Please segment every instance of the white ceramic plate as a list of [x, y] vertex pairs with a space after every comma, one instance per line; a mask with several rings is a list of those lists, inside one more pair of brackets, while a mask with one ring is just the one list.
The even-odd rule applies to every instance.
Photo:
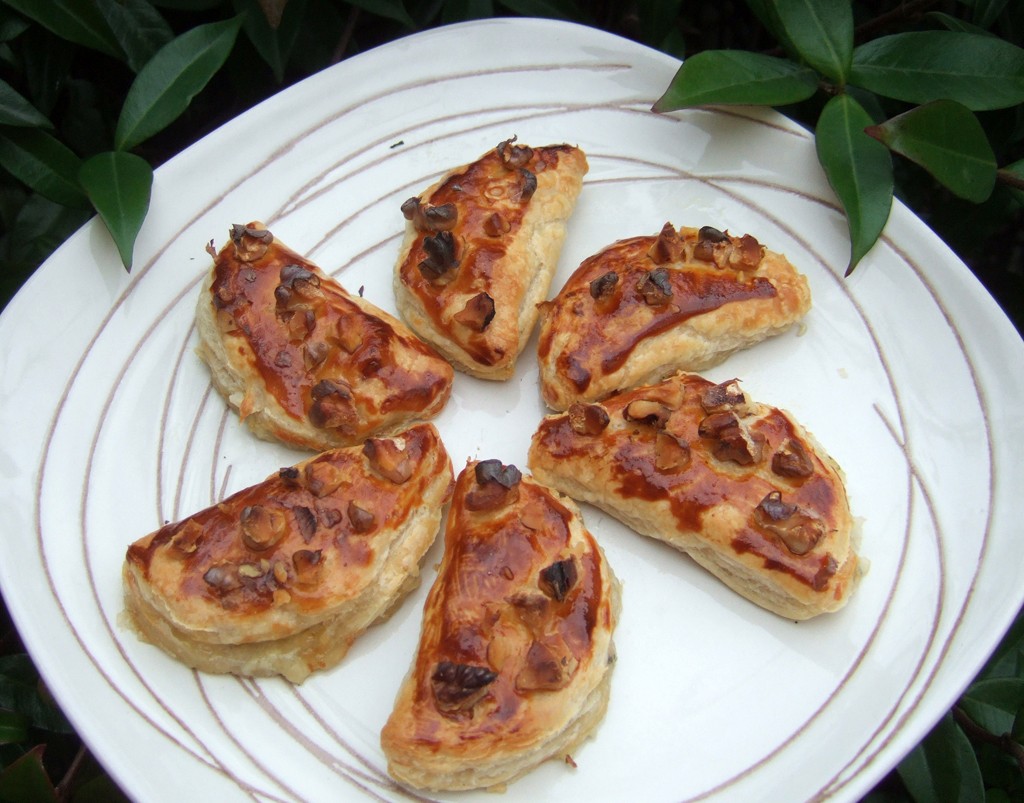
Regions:
[[[416, 642], [421, 607], [440, 545], [425, 560], [425, 585], [388, 622], [364, 635], [342, 665], [301, 685], [195, 674], [134, 637], [121, 622], [120, 567], [129, 542], [301, 458], [295, 452], [253, 439], [226, 410], [194, 353], [193, 309], [210, 239], [223, 244], [230, 224], [260, 218], [284, 241], [381, 306], [394, 310], [389, 282], [403, 221], [398, 206], [448, 168], [471, 160], [514, 133], [523, 143], [579, 143], [592, 165], [560, 263], [557, 287], [586, 255], [618, 238], [657, 231], [665, 221], [752, 233], [771, 249], [784, 252], [808, 275], [816, 302], [804, 328], [728, 359], [710, 378], [740, 377], [754, 398], [792, 410], [845, 468], [871, 571], [844, 612], [802, 624], [779, 619], [737, 598], [680, 554], [628, 532], [592, 508], [585, 515], [625, 585], [612, 703], [595, 737], [575, 754], [577, 769], [552, 761], [508, 789], [508, 800], [569, 800], [781, 800], [859, 797], [918, 742], [978, 670], [1022, 603], [1024, 566], [1018, 528], [1024, 515], [1022, 342], [988, 295], [949, 250], [912, 213], [897, 205], [881, 242], [849, 280], [842, 277], [849, 249], [844, 225], [805, 132], [773, 113], [735, 108], [657, 116], [648, 111], [678, 66], [663, 55], [595, 30], [556, 22], [493, 20], [423, 33], [346, 61], [267, 101], [196, 144], [157, 172], [151, 210], [136, 247], [135, 271], [126, 275], [104, 230], [94, 222], [81, 230], [31, 279], [0, 318], [0, 503], [6, 526], [0, 546], [0, 579], [7, 603], [45, 679], [86, 741], [128, 792], [139, 800], [324, 800], [405, 797], [385, 774], [377, 737]], [[524, 467], [528, 441], [543, 411], [529, 347], [513, 380], [499, 385], [457, 376], [452, 400], [437, 422], [455, 463], [492, 456]]]

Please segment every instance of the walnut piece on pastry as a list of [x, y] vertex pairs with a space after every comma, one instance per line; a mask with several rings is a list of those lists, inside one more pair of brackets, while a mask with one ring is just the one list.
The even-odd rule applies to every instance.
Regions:
[[309, 261], [280, 243], [261, 223], [232, 226], [229, 241], [218, 253], [198, 299], [196, 318], [199, 338], [197, 353], [210, 368], [213, 384], [257, 436], [317, 451], [360, 443], [368, 437], [396, 432], [413, 423], [437, 416], [449, 398], [453, 377], [451, 366], [396, 318], [347, 290]]
[[368, 439], [362, 446], [344, 447], [311, 457], [180, 521], [166, 525], [129, 546], [123, 568], [126, 612], [138, 635], [189, 666], [208, 672], [256, 676], [281, 675], [298, 684], [312, 672], [336, 665], [365, 628], [385, 617], [419, 582], [420, 560], [435, 539], [454, 484], [450, 459], [433, 424], [419, 424], [392, 438]]
[[684, 552], [744, 597], [786, 618], [805, 619], [843, 607], [854, 590], [860, 572], [852, 518], [840, 469], [803, 427], [784, 411], [751, 400], [735, 380], [717, 385], [697, 375], [680, 373], [662, 382], [614, 395], [599, 403], [576, 402], [566, 412], [545, 417], [533, 436], [528, 464], [536, 479], [581, 501], [593, 503], [639, 533], [661, 540]]
[[700, 371], [722, 361], [730, 354], [785, 331], [806, 314], [812, 304], [807, 280], [781, 255], [768, 250], [749, 234], [737, 237], [710, 227], [676, 229], [668, 222], [657, 236], [640, 236], [618, 241], [583, 261], [554, 298], [541, 306], [538, 352], [542, 398], [554, 410], [565, 410], [575, 401], [595, 401], [622, 390], [658, 381], [679, 370]]
[[566, 234], [566, 225], [576, 203], [588, 165], [582, 150], [565, 144], [538, 147], [516, 144], [513, 137], [470, 164], [451, 171], [420, 195], [407, 200], [401, 207], [408, 223], [395, 270], [395, 293], [399, 313], [415, 332], [438, 349], [456, 368], [481, 379], [508, 380], [537, 320], [537, 306], [547, 295]]
[[515, 466], [489, 460], [468, 464], [457, 479], [444, 539], [444, 551], [438, 574], [425, 602], [419, 648], [380, 737], [392, 777], [417, 789], [454, 790], [502, 787], [551, 757], [563, 759], [594, 730], [605, 713], [615, 655], [612, 638], [619, 610], [619, 585], [598, 544], [585, 527], [574, 502], [522, 475]]

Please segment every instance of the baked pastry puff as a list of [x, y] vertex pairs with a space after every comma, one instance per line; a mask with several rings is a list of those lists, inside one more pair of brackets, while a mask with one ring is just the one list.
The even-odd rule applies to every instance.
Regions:
[[599, 403], [574, 403], [567, 412], [546, 417], [533, 435], [528, 464], [536, 479], [578, 500], [594, 504], [640, 534], [661, 540], [684, 552], [742, 596], [783, 617], [799, 620], [840, 609], [850, 598], [860, 574], [853, 520], [840, 468], [794, 418], [781, 410], [750, 399], [735, 380], [717, 385], [697, 375], [681, 373], [661, 382], [612, 396]]
[[468, 464], [458, 477], [446, 529], [442, 562], [425, 604], [419, 648], [380, 738], [391, 776], [419, 790], [461, 790], [502, 787], [551, 757], [563, 759], [598, 725], [606, 709], [615, 654], [612, 639], [619, 609], [619, 585], [598, 544], [584, 526], [576, 504], [494, 459]]
[[749, 234], [737, 237], [708, 226], [698, 229], [665, 224], [659, 234], [622, 239], [583, 261], [552, 300], [542, 305], [538, 346], [541, 392], [546, 405], [563, 411], [576, 401], [591, 402], [638, 385], [654, 383], [680, 370], [701, 371], [722, 361], [731, 354], [787, 330], [807, 313], [812, 302], [807, 281], [783, 255], [768, 250]]
[[214, 263], [198, 298], [196, 320], [199, 338], [197, 354], [209, 367], [214, 385], [256, 436], [316, 451], [362, 443], [368, 437], [395, 433], [417, 421], [429, 420], [439, 413], [450, 396], [453, 374], [451, 366], [395, 318], [358, 295], [352, 294], [312, 263], [282, 244], [260, 222], [232, 226], [228, 243], [214, 255]]
[[451, 171], [422, 193], [401, 205], [407, 224], [395, 272], [395, 296], [400, 314], [417, 334], [437, 348], [457, 369], [481, 379], [508, 380], [538, 318], [537, 304], [546, 298], [566, 234], [567, 222], [575, 206], [588, 165], [583, 151], [567, 144], [537, 147], [516, 144], [514, 138], [504, 141], [472, 163]]
[[387, 615], [419, 582], [420, 560], [436, 538], [454, 482], [450, 459], [433, 424], [421, 424], [390, 438], [368, 439], [361, 446], [333, 449], [282, 470], [264, 480], [180, 521], [164, 526], [129, 546], [123, 568], [126, 612], [137, 634], [189, 666], [208, 672], [256, 676], [279, 675], [300, 684], [312, 672], [338, 664], [360, 633]]

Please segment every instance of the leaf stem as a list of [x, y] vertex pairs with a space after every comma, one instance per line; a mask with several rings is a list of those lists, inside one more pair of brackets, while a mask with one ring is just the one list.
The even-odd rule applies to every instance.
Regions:
[[938, 0], [911, 0], [907, 2], [900, 2], [896, 8], [879, 15], [867, 21], [856, 27], [854, 32], [855, 38], [861, 39], [869, 36], [880, 30], [884, 29], [894, 23], [914, 19], [931, 7], [938, 4]]
[[998, 180], [1007, 185], [1016, 189], [1024, 190], [1024, 177], [1016, 175], [1004, 169], [998, 169], [996, 175]]
[[332, 54], [331, 63], [338, 63], [343, 59], [353, 36], [355, 27], [360, 14], [360, 7], [353, 5], [350, 9], [343, 32]]
[[1024, 774], [1024, 746], [1016, 742], [1008, 732], [1000, 735], [992, 733], [979, 725], [959, 706], [953, 706], [952, 715], [957, 723], [971, 740], [989, 744], [994, 746], [1015, 760], [1021, 773]]
[[65, 801], [70, 799], [72, 786], [79, 771], [86, 758], [87, 752], [83, 743], [79, 748], [72, 762], [55, 788], [56, 796], [58, 801]]

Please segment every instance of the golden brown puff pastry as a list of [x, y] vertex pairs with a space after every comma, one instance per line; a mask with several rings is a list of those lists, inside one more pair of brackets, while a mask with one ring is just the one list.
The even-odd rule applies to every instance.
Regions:
[[408, 222], [396, 268], [395, 287], [398, 311], [414, 331], [433, 345], [459, 369], [481, 379], [504, 380], [512, 376], [517, 358], [530, 336], [537, 319], [537, 304], [546, 298], [564, 240], [567, 221], [573, 211], [588, 165], [583, 151], [568, 145], [533, 147], [514, 144], [514, 137], [470, 164], [452, 171], [419, 196], [408, 199], [401, 208]]
[[450, 460], [434, 426], [422, 423], [398, 435], [321, 453], [176, 523], [165, 525], [128, 548], [123, 573], [126, 609], [137, 634], [188, 665], [208, 672], [258, 676], [279, 674], [298, 684], [314, 671], [334, 666], [366, 628], [388, 614], [400, 599], [419, 584], [419, 562], [436, 537], [454, 481]]
[[258, 222], [231, 227], [230, 241], [220, 250], [201, 292], [197, 308], [198, 354], [210, 368], [213, 384], [257, 436], [319, 451], [359, 443], [368, 437], [396, 432], [416, 421], [427, 420], [438, 414], [449, 398], [453, 377], [451, 366], [395, 318], [359, 296], [352, 295], [312, 263], [286, 247]]
[[854, 526], [840, 470], [807, 432], [784, 411], [750, 400], [735, 381], [716, 385], [696, 375], [681, 373], [660, 383], [615, 395], [599, 403], [573, 403], [567, 412], [545, 417], [533, 437], [528, 462], [535, 478], [573, 497], [596, 505], [641, 534], [662, 540], [686, 553], [736, 591], [756, 603], [787, 618], [804, 619], [843, 607], [858, 579], [858, 557], [850, 534]]
[[548, 758], [563, 758], [595, 728], [606, 711], [614, 652], [612, 637], [619, 610], [619, 586], [598, 544], [585, 528], [575, 503], [494, 460], [468, 464], [457, 480], [446, 529], [442, 564], [425, 604], [419, 649], [380, 737], [390, 773], [399, 781], [420, 789], [457, 790], [498, 787], [521, 776]]
[[595, 401], [622, 390], [659, 380], [679, 370], [698, 371], [720, 362], [731, 353], [782, 332], [804, 316], [812, 303], [807, 282], [782, 255], [767, 250], [752, 236], [735, 237], [711, 227], [676, 229], [668, 222], [658, 235], [622, 239], [582, 262], [553, 300], [542, 305], [538, 351], [542, 397], [552, 409], [564, 410], [575, 401]]

